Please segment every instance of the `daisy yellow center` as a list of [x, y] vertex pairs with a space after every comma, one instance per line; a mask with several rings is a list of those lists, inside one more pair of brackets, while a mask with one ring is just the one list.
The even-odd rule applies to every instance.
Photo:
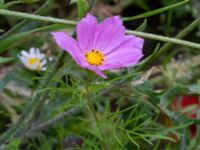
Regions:
[[40, 59], [36, 58], [29, 58], [28, 60], [28, 64], [33, 65], [37, 63], [37, 70], [40, 70], [41, 68], [41, 64]]
[[85, 54], [86, 61], [91, 65], [95, 65], [98, 66], [102, 65], [102, 64], [104, 60], [104, 56], [102, 52], [94, 49], [91, 50], [93, 51], [87, 52]]
[[37, 58], [29, 58], [28, 62], [31, 66], [32, 65], [36, 63], [39, 63], [41, 61]]

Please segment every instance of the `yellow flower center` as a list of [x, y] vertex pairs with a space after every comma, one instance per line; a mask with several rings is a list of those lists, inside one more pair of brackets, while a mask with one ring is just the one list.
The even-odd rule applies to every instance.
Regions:
[[36, 58], [29, 58], [28, 60], [28, 64], [32, 65], [37, 64], [37, 70], [40, 70], [41, 68], [41, 63], [40, 59]]
[[102, 65], [102, 64], [104, 60], [104, 56], [102, 52], [94, 49], [93, 48], [91, 52], [86, 52], [85, 55], [86, 60], [89, 64], [98, 66]]
[[31, 66], [32, 65], [36, 63], [39, 63], [41, 61], [37, 58], [29, 58], [28, 62]]

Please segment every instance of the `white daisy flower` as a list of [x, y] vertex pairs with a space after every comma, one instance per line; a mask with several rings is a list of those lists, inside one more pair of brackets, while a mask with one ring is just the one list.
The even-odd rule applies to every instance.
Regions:
[[46, 59], [44, 54], [40, 53], [40, 50], [37, 48], [35, 48], [31, 47], [29, 51], [30, 52], [28, 52], [24, 50], [21, 51], [21, 55], [17, 56], [19, 57], [21, 61], [27, 69], [33, 70], [42, 71], [46, 70], [46, 66], [45, 68], [46, 63]]

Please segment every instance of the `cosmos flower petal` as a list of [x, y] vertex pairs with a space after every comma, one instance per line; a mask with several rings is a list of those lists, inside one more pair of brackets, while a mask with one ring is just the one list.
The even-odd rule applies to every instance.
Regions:
[[[144, 40], [140, 38], [133, 36], [126, 36], [126, 37], [123, 42], [119, 46], [109, 53], [107, 53], [105, 57], [105, 61], [103, 65], [99, 67], [101, 71], [102, 70], [115, 69], [129, 66], [133, 66], [134, 65], [143, 57], [142, 50]], [[121, 59], [122, 58], [124, 59]]]
[[141, 50], [143, 49], [144, 39], [143, 39], [139, 37], [137, 37], [133, 35], [128, 35], [126, 36], [125, 36], [123, 41], [118, 46], [108, 53], [104, 53], [105, 55], [109, 55], [109, 54], [119, 50], [120, 49], [128, 48], [132, 47], [136, 49]]
[[114, 69], [118, 69], [123, 67], [123, 64], [119, 62], [112, 62], [110, 63], [111, 64], [107, 63], [99, 67], [100, 70], [102, 71]]
[[106, 53], [110, 51], [119, 45], [123, 40], [125, 36], [125, 29], [119, 16], [113, 16], [115, 17], [110, 17], [106, 19], [100, 24], [99, 25], [97, 30], [96, 31], [94, 42], [94, 48], [98, 50], [100, 50], [104, 53]]
[[129, 35], [125, 36], [125, 37], [123, 41], [120, 45], [118, 45], [120, 46], [115, 49], [119, 48], [128, 47], [132, 47], [142, 50], [144, 42], [144, 39], [143, 39], [139, 37], [137, 37], [133, 35]]
[[[143, 56], [142, 52], [139, 50], [131, 48], [126, 48], [128, 49], [121, 49], [121, 50], [114, 53], [112, 53], [108, 56], [105, 59], [105, 63], [101, 66], [99, 67], [101, 71], [102, 70], [106, 70], [111, 69], [108, 67], [112, 67], [110, 68], [115, 69], [125, 67], [132, 66], [136, 64]], [[126, 51], [126, 53], [122, 52], [125, 51]], [[114, 64], [113, 65], [113, 66], [110, 65]]]
[[120, 54], [116, 57], [114, 58], [120, 60], [122, 57], [124, 61], [111, 60], [107, 60], [106, 63], [101, 66], [99, 66], [99, 68], [101, 71], [113, 69], [119, 69], [125, 67], [133, 66], [138, 63], [140, 59], [141, 59], [143, 55], [141, 54], [133, 56], [129, 56], [131, 55], [131, 53], [128, 55], [129, 54], [125, 55], [120, 55]]
[[98, 75], [105, 79], [107, 79], [107, 76], [95, 66], [87, 66], [86, 68], [92, 71], [93, 71]]
[[[137, 37], [133, 35], [127, 35], [125, 39], [122, 44], [122, 45], [131, 46], [132, 46], [140, 50], [142, 50], [143, 49], [144, 39], [143, 39], [139, 37]], [[124, 43], [125, 42], [127, 43]]]
[[93, 47], [93, 41], [96, 29], [98, 24], [96, 18], [90, 14], [88, 12], [87, 16], [80, 21], [77, 26], [77, 36], [80, 47], [82, 51], [84, 51], [89, 50], [93, 48], [92, 45]]
[[84, 58], [84, 54], [82, 53], [78, 44], [77, 41], [76, 41], [71, 37], [65, 33], [63, 32], [52, 32], [51, 34], [53, 35], [55, 40], [59, 47], [68, 52], [79, 65], [84, 66], [85, 62]]

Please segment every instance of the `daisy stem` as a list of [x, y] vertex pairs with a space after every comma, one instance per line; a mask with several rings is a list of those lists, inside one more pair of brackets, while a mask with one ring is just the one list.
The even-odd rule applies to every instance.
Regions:
[[104, 149], [104, 150], [108, 150], [108, 148], [105, 142], [104, 138], [101, 134], [101, 132], [100, 128], [98, 124], [99, 124], [99, 120], [96, 114], [95, 108], [94, 108], [90, 93], [91, 93], [90, 89], [91, 77], [90, 79], [91, 75], [91, 74], [88, 70], [87, 72], [87, 76], [86, 85], [86, 93], [88, 104], [88, 109], [95, 122], [95, 125], [97, 129], [98, 133], [98, 135], [101, 141], [102, 141], [102, 145]]
[[58, 59], [55, 65], [54, 69], [48, 72], [45, 78], [41, 83], [36, 93], [27, 104], [23, 112], [20, 116], [20, 117], [14, 125], [12, 126], [5, 132], [0, 136], [0, 145], [1, 145], [7, 141], [8, 141], [18, 132], [22, 129], [25, 128], [25, 124], [27, 120], [29, 120], [30, 117], [33, 112], [40, 101], [42, 101], [46, 94], [47, 93], [41, 93], [40, 90], [44, 89], [48, 84], [51, 79], [57, 71], [56, 71], [59, 65], [60, 65], [60, 61], [61, 61], [65, 53], [63, 51], [58, 58]]

